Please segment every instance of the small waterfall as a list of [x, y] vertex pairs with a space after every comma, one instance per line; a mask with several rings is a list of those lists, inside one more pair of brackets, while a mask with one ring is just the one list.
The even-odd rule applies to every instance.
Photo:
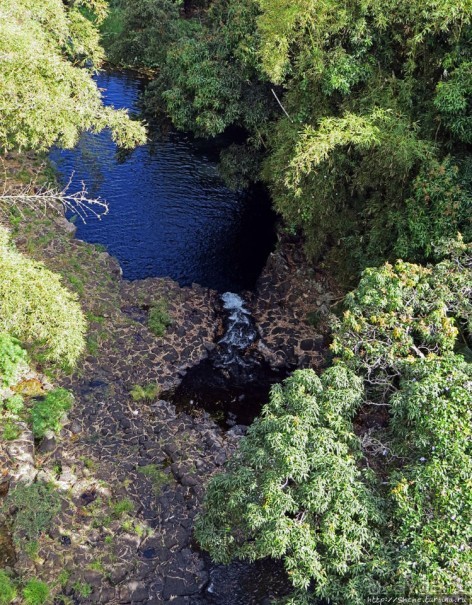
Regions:
[[192, 413], [200, 407], [213, 414], [220, 424], [226, 428], [236, 424], [249, 425], [258, 414], [263, 404], [267, 402], [271, 385], [285, 377], [286, 371], [272, 369], [268, 362], [264, 360], [254, 344], [259, 336], [256, 324], [241, 296], [231, 292], [226, 292], [221, 297], [224, 328], [224, 335], [215, 343], [216, 347], [209, 353], [208, 357], [189, 370], [178, 387], [168, 397], [180, 409]]
[[256, 339], [258, 334], [254, 321], [246, 307], [244, 301], [238, 294], [227, 292], [221, 296], [223, 307], [227, 314], [225, 322], [225, 335], [218, 341], [219, 349], [214, 365], [221, 368], [228, 366], [236, 365], [247, 367], [248, 361], [243, 359], [242, 355]]

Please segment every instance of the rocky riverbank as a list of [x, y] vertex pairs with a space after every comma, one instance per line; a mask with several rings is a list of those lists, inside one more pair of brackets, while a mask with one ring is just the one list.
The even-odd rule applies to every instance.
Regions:
[[[198, 511], [207, 479], [226, 462], [244, 430], [239, 427], [225, 431], [205, 412], [187, 415], [159, 396], [174, 389], [188, 370], [207, 357], [224, 330], [218, 293], [197, 285], [184, 289], [170, 279], [155, 278], [132, 282], [123, 281], [118, 263], [104, 251], [73, 238], [70, 227], [63, 218], [32, 215], [15, 225], [14, 234], [18, 248], [64, 276], [64, 282], [78, 293], [89, 320], [88, 350], [77, 371], [72, 376], [54, 376], [55, 381], [73, 392], [76, 402], [59, 437], [50, 435], [38, 443], [26, 428], [17, 439], [0, 442], [0, 457], [3, 495], [21, 479], [55, 483], [61, 498], [61, 507], [48, 534], [42, 535], [33, 556], [17, 545], [5, 564], [13, 567], [16, 574], [39, 577], [54, 587], [57, 603], [96, 603], [107, 605], [138, 603], [184, 605], [213, 601], [206, 589], [210, 584], [208, 561], [192, 542], [192, 522]], [[291, 245], [282, 245], [270, 257], [255, 292], [245, 294], [260, 337], [253, 346], [273, 367], [319, 367], [323, 362], [323, 321], [333, 297], [328, 290], [329, 284], [307, 268], [302, 255]], [[149, 312], [157, 304], [165, 304], [171, 323], [162, 337], [154, 334], [149, 325]], [[6, 529], [13, 519], [6, 515]], [[3, 531], [4, 541], [8, 543], [8, 531]], [[39, 374], [35, 377], [41, 382], [47, 379]]]

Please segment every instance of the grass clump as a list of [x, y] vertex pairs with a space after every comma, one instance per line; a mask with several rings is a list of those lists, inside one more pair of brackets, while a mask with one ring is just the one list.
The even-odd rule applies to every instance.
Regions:
[[3, 432], [3, 438], [7, 441], [11, 441], [17, 439], [21, 432], [20, 428], [13, 422], [11, 421], [6, 421], [8, 422], [4, 425]]
[[134, 509], [134, 505], [132, 501], [127, 498], [118, 501], [112, 504], [111, 508], [112, 508], [113, 513], [116, 517], [120, 517], [124, 514], [132, 512]]
[[172, 320], [168, 310], [167, 302], [163, 299], [162, 299], [152, 305], [149, 311], [148, 326], [152, 333], [159, 337], [163, 337], [167, 329], [172, 324]]
[[33, 434], [37, 438], [42, 438], [45, 434], [47, 430], [51, 430], [57, 433], [61, 428], [60, 420], [64, 413], [71, 408], [73, 399], [72, 393], [60, 387], [49, 392], [43, 399], [36, 402], [31, 409], [31, 422]]
[[4, 406], [7, 411], [15, 415], [19, 415], [23, 411], [24, 407], [24, 402], [23, 397], [19, 394], [15, 394], [6, 400]]
[[24, 550], [31, 543], [36, 542], [42, 533], [49, 529], [54, 518], [60, 510], [60, 497], [51, 485], [41, 482], [29, 485], [20, 483], [10, 491], [0, 507], [0, 514], [8, 514], [11, 510], [15, 511], [12, 520], [13, 537], [16, 544], [21, 544]]
[[72, 586], [73, 589], [76, 594], [80, 596], [85, 598], [88, 597], [92, 594], [93, 590], [91, 585], [85, 582], [76, 581]]
[[0, 605], [9, 605], [13, 600], [16, 596], [16, 589], [14, 584], [5, 571], [0, 570]]
[[130, 392], [130, 395], [134, 402], [143, 401], [151, 401], [155, 399], [159, 395], [160, 389], [157, 384], [149, 384], [144, 386], [134, 385]]
[[45, 583], [37, 579], [30, 579], [26, 584], [22, 592], [25, 605], [43, 605], [48, 600], [50, 593], [49, 586]]
[[138, 472], [146, 477], [151, 481], [154, 494], [158, 495], [160, 492], [162, 487], [169, 482], [169, 476], [161, 469], [157, 465], [153, 464], [151, 464], [138, 468]]

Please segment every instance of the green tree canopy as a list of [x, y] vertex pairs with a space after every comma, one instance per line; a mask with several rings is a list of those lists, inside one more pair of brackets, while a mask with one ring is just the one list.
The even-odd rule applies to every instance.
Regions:
[[[303, 234], [309, 255], [316, 261], [323, 256], [352, 273], [399, 256], [413, 262], [434, 261], [433, 243], [460, 232], [471, 241], [472, 165], [470, 160], [472, 73], [470, 58], [472, 9], [470, 0], [416, 0], [408, 1], [354, 0], [348, 3], [337, 0], [218, 0], [200, 3], [193, 13], [177, 16], [178, 3], [166, 0], [123, 1], [127, 18], [122, 45], [131, 44], [135, 53], [121, 52], [121, 60], [159, 68], [144, 103], [154, 113], [165, 109], [176, 127], [210, 137], [233, 125], [245, 128], [248, 145], [265, 160], [260, 176], [269, 184], [276, 208], [291, 231]], [[234, 148], [234, 159], [225, 156], [225, 172], [244, 155]], [[231, 169], [229, 175], [233, 184], [244, 182]], [[154, 17], [160, 11], [166, 14], [165, 22]]]
[[463, 330], [461, 341], [470, 344], [472, 321], [472, 277], [471, 258], [472, 244], [466, 245], [460, 240], [443, 243], [443, 252], [450, 256], [435, 265], [425, 267], [399, 261], [392, 265], [388, 263], [378, 268], [369, 268], [364, 271], [357, 288], [345, 297], [346, 309], [341, 320], [334, 320], [334, 336], [331, 348], [348, 366], [361, 373], [372, 384], [378, 384], [384, 392], [389, 390], [407, 362], [432, 356], [442, 356], [452, 351], [458, 344], [459, 329]]
[[136, 122], [131, 121], [126, 111], [103, 106], [100, 92], [91, 77], [94, 65], [99, 65], [103, 57], [94, 23], [85, 16], [85, 11], [90, 11], [98, 22], [106, 13], [106, 4], [101, 0], [82, 0], [65, 4], [60, 0], [2, 0], [0, 7], [0, 148], [5, 150], [29, 148], [43, 150], [56, 143], [64, 147], [74, 146], [81, 131], [88, 130], [97, 132], [110, 127], [114, 139], [118, 144], [129, 147], [143, 142], [145, 137], [143, 126]]
[[385, 597], [468, 594], [472, 591], [471, 523], [472, 505], [472, 365], [452, 351], [457, 344], [458, 327], [467, 331], [470, 308], [470, 256], [461, 240], [443, 246], [451, 256], [437, 265], [426, 268], [402, 263], [366, 270], [360, 284], [347, 301], [348, 311], [336, 328], [334, 348], [343, 357], [318, 378], [312, 370], [298, 371], [271, 392], [270, 400], [223, 471], [210, 481], [201, 518], [197, 521], [197, 538], [217, 562], [226, 562], [235, 557], [252, 560], [269, 556], [282, 559], [296, 590], [290, 604], [315, 603], [320, 596], [342, 605], [363, 604], [374, 595]]
[[470, 594], [472, 587], [472, 446], [472, 366], [459, 356], [449, 355], [443, 358], [416, 361], [404, 370], [400, 390], [392, 398], [392, 412], [391, 431], [394, 449], [401, 461], [400, 468], [395, 469], [390, 478], [390, 494], [393, 506], [392, 519], [395, 526], [395, 570], [394, 594], [409, 594], [413, 590], [417, 593]]
[[85, 319], [75, 294], [66, 289], [62, 283], [60, 276], [50, 271], [41, 263], [27, 258], [17, 251], [9, 241], [8, 232], [0, 226], [0, 332], [5, 332], [19, 339], [21, 343], [29, 347], [49, 361], [63, 365], [74, 365], [85, 346], [84, 338], [86, 327]]
[[319, 379], [312, 370], [297, 371], [281, 385], [275, 386], [260, 418], [253, 423], [225, 472], [216, 476], [208, 488], [203, 513], [196, 525], [197, 538], [216, 561], [226, 563], [234, 557], [252, 560], [269, 556], [283, 559], [291, 581], [298, 590], [296, 603], [301, 603], [307, 589], [313, 582], [316, 596], [339, 599], [345, 594], [351, 594], [351, 603], [363, 603], [363, 596], [375, 588], [375, 582], [368, 572], [369, 561], [364, 560], [367, 550], [375, 547], [376, 537], [375, 527], [381, 515], [357, 465], [360, 452], [358, 441], [352, 431], [352, 418], [362, 400], [362, 382], [353, 373], [339, 365], [326, 371]]

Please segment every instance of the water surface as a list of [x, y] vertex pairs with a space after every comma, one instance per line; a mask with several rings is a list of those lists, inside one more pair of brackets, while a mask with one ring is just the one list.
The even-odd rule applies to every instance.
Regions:
[[[118, 258], [126, 279], [146, 278], [151, 276], [170, 277], [185, 286], [194, 282], [223, 291], [239, 291], [252, 288], [274, 243], [274, 219], [267, 196], [261, 187], [245, 192], [233, 192], [226, 188], [218, 174], [217, 161], [220, 150], [212, 143], [195, 140], [185, 134], [172, 132], [161, 138], [150, 128], [152, 142], [129, 153], [118, 150], [107, 131], [98, 135], [85, 133], [74, 150], [53, 150], [50, 156], [58, 171], [61, 183], [65, 185], [73, 172], [72, 189], [79, 190], [84, 180], [90, 195], [108, 200], [110, 211], [101, 221], [91, 218], [84, 224], [77, 220], [77, 238], [105, 245], [110, 253]], [[136, 77], [122, 73], [101, 73], [96, 79], [103, 92], [105, 104], [135, 110], [142, 85]]]

